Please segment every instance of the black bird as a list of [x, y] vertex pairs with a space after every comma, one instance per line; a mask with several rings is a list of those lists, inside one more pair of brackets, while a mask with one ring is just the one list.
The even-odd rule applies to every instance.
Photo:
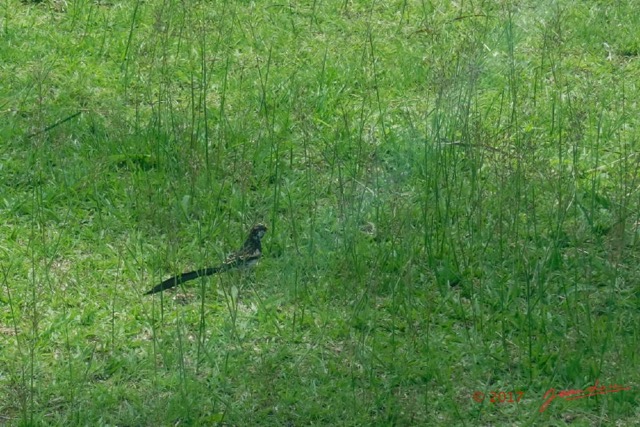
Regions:
[[266, 226], [262, 224], [255, 224], [252, 228], [241, 249], [229, 256], [221, 265], [214, 267], [204, 268], [172, 277], [157, 285], [143, 295], [149, 295], [169, 289], [187, 281], [206, 276], [235, 269], [242, 269], [254, 266], [258, 261], [262, 254], [261, 241], [267, 230]]

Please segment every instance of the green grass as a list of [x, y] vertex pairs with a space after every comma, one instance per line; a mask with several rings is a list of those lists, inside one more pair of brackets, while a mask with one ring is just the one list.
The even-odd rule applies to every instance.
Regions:
[[[639, 425], [640, 274], [640, 110], [639, 18], [635, 2], [443, 2], [393, 1], [224, 2], [160, 1], [134, 2], [2, 0], [0, 14], [0, 425], [296, 425]], [[251, 275], [230, 273], [195, 281], [177, 292], [143, 298], [142, 293], [169, 275], [216, 263], [241, 242], [250, 225], [260, 221], [269, 225], [263, 260]], [[538, 412], [547, 389], [585, 389], [596, 382], [629, 386], [632, 390], [571, 401], [556, 399], [544, 413]], [[490, 403], [490, 392], [525, 392], [520, 403]], [[482, 404], [471, 399], [476, 390], [488, 394]]]

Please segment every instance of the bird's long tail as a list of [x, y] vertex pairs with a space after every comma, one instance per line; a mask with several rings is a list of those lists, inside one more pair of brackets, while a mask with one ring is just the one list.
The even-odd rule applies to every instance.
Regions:
[[170, 278], [164, 281], [157, 285], [143, 295], [149, 295], [169, 289], [170, 289], [180, 284], [200, 277], [212, 275], [216, 273], [220, 272], [224, 270], [223, 266], [216, 267], [205, 268], [194, 271], [181, 274]]

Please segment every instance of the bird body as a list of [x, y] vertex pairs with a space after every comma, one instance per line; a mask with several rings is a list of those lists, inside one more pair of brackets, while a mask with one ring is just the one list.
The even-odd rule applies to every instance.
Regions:
[[230, 255], [220, 266], [199, 269], [194, 271], [181, 274], [170, 278], [160, 283], [143, 295], [149, 295], [172, 288], [180, 284], [200, 277], [207, 276], [235, 269], [244, 269], [254, 266], [258, 261], [262, 254], [261, 239], [267, 231], [266, 225], [261, 224], [255, 224], [252, 228], [241, 249]]

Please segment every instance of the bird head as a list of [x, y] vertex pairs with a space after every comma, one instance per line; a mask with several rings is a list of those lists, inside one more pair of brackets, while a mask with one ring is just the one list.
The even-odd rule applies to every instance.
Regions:
[[252, 227], [246, 240], [243, 247], [246, 249], [256, 248], [261, 249], [261, 240], [267, 231], [267, 227], [263, 224], [259, 223]]
[[263, 224], [260, 223], [253, 226], [250, 232], [250, 236], [252, 236], [255, 238], [260, 239], [264, 236], [267, 231], [267, 227]]

